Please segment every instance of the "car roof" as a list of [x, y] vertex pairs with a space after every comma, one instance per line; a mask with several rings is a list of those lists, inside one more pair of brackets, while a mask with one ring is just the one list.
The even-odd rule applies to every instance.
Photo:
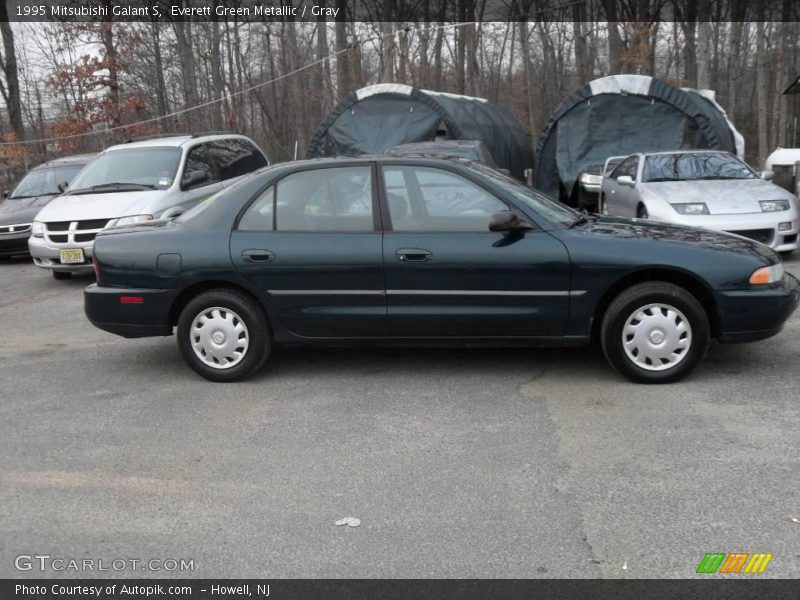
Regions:
[[172, 134], [158, 135], [141, 138], [135, 138], [126, 142], [106, 148], [103, 152], [115, 151], [133, 148], [172, 147], [178, 148], [190, 143], [201, 143], [211, 141], [236, 138], [251, 141], [250, 138], [240, 134], [230, 133], [198, 133], [194, 134]]
[[274, 164], [273, 166], [291, 167], [296, 166], [319, 166], [343, 164], [368, 164], [374, 162], [382, 163], [405, 164], [411, 165], [415, 164], [423, 166], [450, 165], [457, 163], [464, 165], [476, 163], [471, 159], [461, 157], [443, 158], [439, 156], [415, 156], [383, 154], [374, 154], [372, 155], [348, 156], [336, 156], [308, 159]]
[[433, 141], [429, 141], [406, 143], [395, 146], [386, 152], [396, 149], [404, 149], [423, 148], [428, 149], [443, 148], [445, 149], [453, 147], [466, 147], [471, 148], [480, 146], [483, 142], [476, 140], [435, 140]]
[[48, 168], [58, 166], [66, 165], [85, 164], [95, 157], [96, 153], [88, 153], [84, 154], [73, 155], [56, 158], [40, 164], [30, 170]]
[[646, 156], [678, 155], [679, 154], [706, 154], [710, 153], [725, 154], [730, 154], [732, 153], [723, 150], [709, 149], [688, 149], [684, 150], [680, 150], [666, 151], [654, 152], [640, 153], [641, 155]]

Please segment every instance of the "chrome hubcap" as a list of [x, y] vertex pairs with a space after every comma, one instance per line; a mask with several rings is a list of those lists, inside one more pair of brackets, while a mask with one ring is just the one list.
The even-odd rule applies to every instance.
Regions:
[[206, 364], [211, 367], [219, 369], [228, 369], [239, 363], [245, 356], [249, 346], [249, 332], [244, 322], [238, 314], [228, 308], [218, 307], [212, 307], [204, 310], [196, 316], [192, 323], [189, 334], [192, 347], [197, 357]]
[[689, 321], [681, 311], [670, 305], [655, 302], [635, 310], [629, 317], [623, 327], [622, 334], [623, 347], [628, 358], [638, 366], [649, 371], [662, 371], [673, 367], [680, 363], [688, 353], [692, 340], [692, 333]]

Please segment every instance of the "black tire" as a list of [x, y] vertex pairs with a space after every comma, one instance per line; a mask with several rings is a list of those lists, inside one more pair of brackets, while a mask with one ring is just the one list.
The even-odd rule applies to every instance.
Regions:
[[649, 219], [649, 215], [647, 210], [645, 206], [640, 204], [637, 208], [637, 218], [644, 219]]
[[[679, 380], [693, 370], [706, 355], [710, 341], [710, 328], [707, 314], [696, 298], [683, 288], [670, 283], [653, 281], [634, 285], [620, 293], [612, 302], [604, 314], [600, 334], [603, 351], [609, 363], [620, 373], [632, 381], [640, 383], [667, 383]], [[664, 305], [677, 309], [686, 319], [690, 326], [688, 348], [681, 351], [681, 356], [672, 367], [667, 367], [663, 364], [641, 366], [627, 354], [623, 341], [623, 329], [636, 312], [652, 304]], [[654, 314], [660, 318], [662, 313], [656, 313], [654, 309], [649, 309], [650, 314]], [[650, 359], [643, 352], [639, 362]], [[677, 317], [675, 322], [680, 324], [681, 318]], [[651, 370], [657, 368], [664, 370]]]
[[72, 273], [68, 271], [58, 271], [55, 270], [51, 271], [53, 278], [57, 280], [64, 280], [69, 279], [72, 277]]
[[[269, 355], [271, 348], [271, 335], [268, 320], [262, 308], [254, 299], [243, 293], [229, 289], [214, 289], [200, 294], [187, 303], [182, 311], [178, 320], [177, 339], [179, 348], [184, 359], [193, 370], [205, 378], [217, 382], [229, 382], [242, 380], [251, 376], [263, 366]], [[200, 358], [193, 348], [192, 325], [195, 319], [205, 311], [216, 307], [235, 315], [233, 322], [237, 321], [236, 316], [244, 323], [248, 344], [237, 363], [230, 367], [216, 368]]]
[[590, 213], [599, 213], [599, 194], [592, 193], [588, 192], [581, 187], [579, 187], [578, 194], [578, 210], [585, 210]]

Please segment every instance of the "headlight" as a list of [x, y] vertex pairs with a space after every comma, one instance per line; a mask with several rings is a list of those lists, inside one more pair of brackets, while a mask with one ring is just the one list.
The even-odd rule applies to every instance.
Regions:
[[753, 272], [749, 280], [750, 284], [755, 285], [759, 285], [773, 283], [783, 280], [784, 271], [782, 263], [778, 263], [767, 267], [762, 267]]
[[671, 204], [674, 210], [680, 214], [687, 215], [705, 215], [709, 214], [708, 206], [704, 203], [677, 203], [675, 204]]
[[116, 219], [109, 221], [106, 227], [110, 227], [130, 225], [142, 222], [150, 221], [154, 220], [154, 216], [150, 214], [142, 214], [140, 215], [136, 215], [126, 216]]
[[43, 237], [45, 228], [43, 222], [33, 221], [31, 233], [33, 237]]
[[579, 178], [580, 183], [590, 185], [601, 185], [604, 177], [600, 175], [583, 172]]
[[761, 208], [762, 212], [772, 212], [785, 211], [790, 209], [790, 204], [788, 200], [766, 200], [764, 201], [759, 201]]

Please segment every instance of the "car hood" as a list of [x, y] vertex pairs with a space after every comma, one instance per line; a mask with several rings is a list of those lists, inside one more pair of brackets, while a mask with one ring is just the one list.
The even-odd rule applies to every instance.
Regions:
[[110, 219], [139, 214], [147, 214], [156, 200], [163, 197], [164, 190], [147, 190], [141, 191], [99, 193], [89, 194], [63, 195], [56, 198], [45, 207], [37, 216], [37, 220], [47, 222]]
[[40, 209], [53, 199], [53, 195], [44, 195], [35, 197], [14, 199], [8, 198], [0, 201], [0, 225], [5, 224], [27, 223], [31, 222]]
[[693, 246], [750, 255], [756, 258], [768, 258], [773, 264], [781, 261], [776, 252], [767, 246], [738, 235], [699, 228], [675, 225], [646, 220], [602, 216], [581, 226], [582, 231], [593, 235], [656, 240], [662, 242]]
[[788, 192], [762, 179], [744, 179], [740, 180], [710, 180], [663, 182], [644, 183], [638, 184], [644, 199], [653, 198], [662, 200], [669, 203], [680, 203], [705, 202], [710, 214], [728, 214], [761, 213], [760, 200], [790, 199], [794, 197]]

